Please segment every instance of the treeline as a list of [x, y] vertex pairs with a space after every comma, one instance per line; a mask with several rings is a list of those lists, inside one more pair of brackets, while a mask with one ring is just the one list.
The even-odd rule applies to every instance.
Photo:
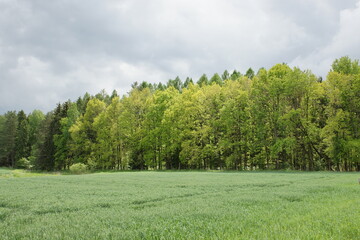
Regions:
[[57, 170], [68, 169], [72, 164], [82, 163], [93, 169], [234, 169], [239, 170], [272, 169], [360, 171], [360, 67], [358, 61], [345, 57], [335, 60], [325, 82], [310, 72], [290, 67], [285, 64], [278, 64], [268, 70], [260, 69], [256, 74], [250, 68], [244, 76], [235, 70], [231, 75], [226, 70], [221, 76], [216, 74], [209, 79], [204, 75], [196, 82], [189, 78], [183, 82], [178, 78], [170, 80], [165, 84], [134, 83], [129, 94], [120, 98], [115, 90], [110, 96], [104, 90], [94, 96], [86, 94], [75, 102], [68, 101], [57, 105], [54, 110], [46, 114], [36, 110], [27, 116], [23, 111], [10, 111], [0, 117], [0, 165], [45, 170]]

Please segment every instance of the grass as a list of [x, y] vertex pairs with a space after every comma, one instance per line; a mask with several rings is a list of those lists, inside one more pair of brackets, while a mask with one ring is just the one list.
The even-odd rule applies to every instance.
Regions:
[[20, 169], [2, 168], [0, 168], [0, 180], [3, 178], [9, 178], [28, 177], [47, 176], [56, 175], [60, 175], [60, 172], [47, 172], [49, 173], [41, 172], [31, 171]]
[[[359, 173], [303, 172], [115, 172], [78, 175], [0, 178], [0, 239], [7, 239], [360, 239], [360, 187], [357, 181]], [[6, 169], [0, 169], [0, 176], [9, 174]]]

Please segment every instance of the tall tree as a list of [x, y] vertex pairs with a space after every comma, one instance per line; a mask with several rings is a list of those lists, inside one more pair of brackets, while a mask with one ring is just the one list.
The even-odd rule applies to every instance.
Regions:
[[4, 115], [0, 115], [0, 166], [6, 165], [3, 163], [6, 154], [5, 153], [5, 142], [6, 140], [4, 136], [5, 130], [5, 123], [6, 119]]
[[357, 147], [360, 140], [360, 117], [359, 113], [360, 105], [360, 98], [359, 94], [360, 90], [360, 76], [359, 71], [360, 67], [357, 61], [353, 61], [347, 57], [342, 57], [342, 58], [335, 60], [332, 66], [333, 70], [328, 75], [325, 83], [326, 89], [326, 93], [329, 98], [329, 103], [326, 110], [328, 116], [327, 123], [323, 130], [324, 142], [326, 146], [326, 152], [332, 161], [333, 162], [328, 162], [329, 168], [334, 164], [335, 170], [349, 170], [354, 168], [359, 169], [359, 164]]
[[360, 73], [360, 69], [359, 60], [352, 60], [347, 56], [335, 60], [332, 65], [332, 71], [335, 72], [342, 74], [349, 75], [353, 75], [358, 74]]
[[36, 143], [37, 145], [38, 137], [38, 132], [41, 126], [42, 122], [45, 118], [45, 116], [42, 111], [38, 110], [34, 110], [29, 116], [28, 118], [29, 122], [29, 143], [31, 150], [31, 155], [34, 156], [34, 150]]
[[0, 157], [0, 161], [1, 165], [6, 166], [10, 166], [14, 167], [15, 165], [15, 159], [16, 151], [15, 146], [17, 130], [18, 123], [17, 120], [17, 116], [15, 111], [8, 111], [4, 116], [3, 122], [3, 126], [1, 130], [0, 140], [1, 148]]
[[17, 123], [18, 123], [16, 132], [15, 147], [15, 165], [16, 167], [16, 162], [20, 160], [22, 158], [26, 158], [30, 156], [29, 132], [29, 123], [26, 114], [22, 110], [18, 112], [17, 117]]
[[143, 137], [141, 145], [143, 146], [144, 150], [144, 158], [146, 165], [154, 169], [162, 169], [164, 162], [167, 168], [174, 168], [174, 163], [169, 153], [168, 133], [163, 121], [165, 112], [173, 102], [173, 100], [178, 94], [178, 90], [172, 87], [168, 87], [165, 91], [158, 91], [148, 99], [149, 103], [148, 110], [145, 117], [143, 128]]
[[206, 74], [203, 74], [199, 79], [197, 82], [198, 85], [202, 87], [203, 86], [204, 86], [208, 85], [209, 81], [208, 82], [208, 78]]
[[120, 124], [123, 129], [123, 133], [125, 137], [125, 145], [128, 150], [128, 154], [131, 161], [129, 161], [130, 167], [133, 169], [145, 169], [144, 149], [142, 146], [144, 135], [142, 130], [144, 122], [149, 106], [150, 102], [148, 100], [151, 95], [151, 90], [148, 88], [146, 88], [141, 90], [133, 89], [128, 97], [123, 98], [122, 102], [123, 106], [123, 110], [119, 118]]
[[126, 161], [126, 157], [124, 142], [125, 137], [123, 131], [120, 121], [120, 117], [122, 110], [122, 108], [119, 97], [113, 98], [111, 104], [101, 113], [95, 118], [94, 123], [94, 127], [97, 133], [97, 139], [95, 151], [97, 151], [99, 158], [95, 165], [96, 168], [107, 169], [126, 169], [127, 162]]
[[249, 79], [253, 79], [255, 75], [255, 73], [252, 68], [250, 68], [246, 71], [245, 76], [248, 77]]
[[97, 135], [96, 130], [93, 125], [95, 118], [105, 110], [106, 104], [102, 101], [96, 98], [94, 98], [88, 101], [84, 115], [79, 117], [76, 122], [70, 127], [69, 131], [74, 142], [71, 153], [74, 157], [74, 163], [79, 163], [77, 162], [88, 164], [92, 167], [96, 167], [96, 164], [100, 157], [95, 150], [97, 139]]
[[226, 70], [225, 70], [222, 75], [221, 77], [223, 81], [228, 80], [230, 77], [230, 75], [228, 71]]
[[225, 102], [220, 112], [220, 120], [222, 132], [220, 143], [221, 149], [226, 167], [230, 169], [234, 169], [238, 170], [247, 168], [248, 166], [250, 140], [248, 136], [249, 126], [249, 97], [244, 85], [239, 81], [231, 81], [226, 83], [223, 89], [225, 98]]
[[182, 88], [187, 88], [190, 84], [194, 84], [192, 78], [187, 77], [184, 83], [183, 84]]
[[48, 112], [45, 116], [44, 120], [43, 120], [37, 133], [37, 142], [34, 147], [33, 150], [33, 155], [36, 157], [35, 166], [36, 169], [45, 170], [52, 170], [53, 168], [51, 161], [53, 156], [51, 156], [51, 150], [53, 146], [53, 136], [50, 131], [51, 127], [50, 127], [52, 122], [54, 118], [54, 116], [53, 112]]
[[230, 78], [232, 80], [237, 80], [240, 76], [241, 78], [241, 73], [235, 70], [234, 70], [231, 75]]
[[55, 169], [60, 169], [58, 170], [69, 168], [72, 163], [71, 145], [73, 142], [70, 133], [69, 129], [74, 125], [76, 121], [79, 116], [79, 112], [76, 104], [70, 102], [70, 106], [66, 113], [66, 117], [60, 118], [60, 132], [54, 135], [54, 139], [55, 151], [54, 155], [55, 165]]
[[168, 80], [167, 85], [167, 87], [172, 87], [180, 91], [181, 91], [182, 85], [183, 85], [182, 82], [178, 76], [173, 80], [172, 79]]
[[223, 81], [221, 77], [216, 73], [212, 76], [212, 77], [209, 82], [211, 84], [215, 84], [222, 85], [223, 83]]

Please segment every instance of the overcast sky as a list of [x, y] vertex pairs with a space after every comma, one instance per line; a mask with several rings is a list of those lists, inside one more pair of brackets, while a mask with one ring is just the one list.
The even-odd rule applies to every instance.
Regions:
[[333, 60], [346, 55], [354, 59], [360, 59], [360, 0], [203, 0], [101, 0], [0, 0], [0, 114], [10, 110], [24, 110], [28, 113], [37, 108], [46, 112], [54, 108], [57, 103], [69, 99], [73, 100], [87, 92], [95, 94], [104, 88], [110, 94], [114, 88], [121, 94], [125, 94], [134, 81], [163, 82], [178, 75], [182, 80], [189, 76], [196, 80], [205, 72], [209, 77], [216, 72], [222, 73], [226, 69], [230, 71], [236, 69], [243, 73], [250, 67], [256, 70], [261, 67], [269, 68], [275, 64], [284, 62], [305, 69], [310, 69], [317, 75], [325, 77]]

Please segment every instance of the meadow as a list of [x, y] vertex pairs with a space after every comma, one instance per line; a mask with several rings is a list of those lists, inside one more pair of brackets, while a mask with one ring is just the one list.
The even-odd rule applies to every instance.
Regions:
[[158, 172], [154, 171], [98, 173], [79, 175], [69, 175], [13, 174], [12, 170], [0, 169], [0, 239], [7, 239], [360, 239], [360, 187], [358, 183], [359, 173], [309, 172], [200, 172], [193, 171], [187, 172]]

